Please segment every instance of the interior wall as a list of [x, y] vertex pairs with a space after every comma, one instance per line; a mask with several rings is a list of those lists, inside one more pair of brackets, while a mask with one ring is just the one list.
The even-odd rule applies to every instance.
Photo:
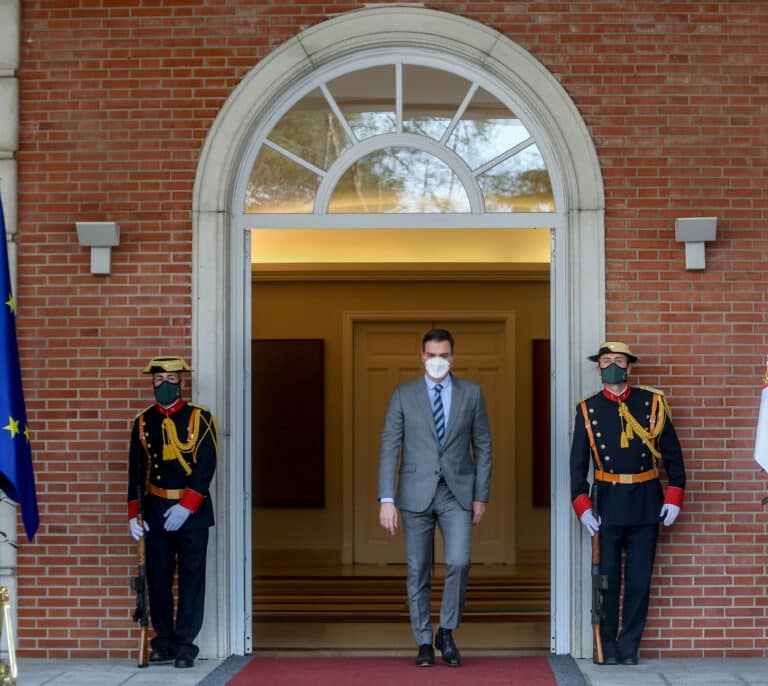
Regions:
[[[532, 340], [549, 337], [550, 285], [545, 281], [415, 281], [255, 281], [252, 285], [252, 338], [322, 338], [325, 342], [325, 406], [326, 504], [324, 508], [259, 507], [253, 510], [253, 541], [254, 559], [296, 555], [300, 558], [339, 563], [342, 542], [342, 325], [344, 311], [403, 311], [456, 310], [515, 311], [517, 326], [515, 374], [517, 381], [516, 415], [517, 495], [518, 548], [520, 561], [534, 561], [548, 564], [550, 529], [548, 508], [532, 508], [531, 373]], [[377, 517], [377, 503], [371, 503], [370, 517]], [[414, 341], [414, 356], [418, 355], [420, 341]], [[457, 339], [457, 356], [461, 356], [461, 341]]]

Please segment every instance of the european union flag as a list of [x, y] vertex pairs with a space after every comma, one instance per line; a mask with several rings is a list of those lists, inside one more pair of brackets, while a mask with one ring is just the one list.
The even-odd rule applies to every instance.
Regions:
[[30, 446], [30, 431], [27, 423], [15, 326], [15, 308], [12, 290], [2, 203], [0, 198], [0, 489], [21, 507], [22, 518], [28, 539], [32, 540], [39, 526], [39, 517]]

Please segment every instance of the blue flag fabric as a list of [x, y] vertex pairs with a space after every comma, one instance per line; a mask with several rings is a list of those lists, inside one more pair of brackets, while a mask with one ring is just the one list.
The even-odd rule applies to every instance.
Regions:
[[30, 446], [30, 432], [27, 422], [23, 392], [15, 322], [15, 307], [11, 284], [8, 254], [2, 203], [0, 198], [0, 489], [20, 506], [25, 530], [29, 541], [33, 539], [39, 525], [39, 517]]

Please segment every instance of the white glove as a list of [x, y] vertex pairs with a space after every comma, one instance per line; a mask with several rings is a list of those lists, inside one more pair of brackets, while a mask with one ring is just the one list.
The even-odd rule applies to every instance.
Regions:
[[149, 531], [149, 527], [147, 523], [143, 521], [143, 528], [139, 525], [136, 517], [129, 519], [129, 529], [132, 536], [137, 541], [144, 535], [144, 531]]
[[679, 506], [669, 503], [665, 503], [662, 508], [659, 515], [663, 520], [663, 524], [668, 527], [674, 524], [681, 510]]
[[583, 524], [592, 537], [600, 529], [600, 523], [594, 516], [591, 508], [585, 511], [584, 511], [580, 518], [581, 523]]
[[181, 528], [188, 518], [192, 513], [189, 509], [179, 504], [175, 504], [167, 510], [164, 514], [165, 521], [164, 528], [167, 531], [176, 531]]

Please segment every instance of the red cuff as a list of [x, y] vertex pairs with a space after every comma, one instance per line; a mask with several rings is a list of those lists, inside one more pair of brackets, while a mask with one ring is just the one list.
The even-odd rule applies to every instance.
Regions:
[[681, 508], [682, 508], [684, 496], [684, 490], [678, 487], [669, 486], [665, 494], [664, 503], [667, 504], [673, 504]]
[[182, 498], [178, 503], [191, 511], [191, 512], [195, 513], [198, 509], [205, 498], [206, 497], [191, 489], [187, 488]]
[[128, 513], [129, 519], [137, 518], [139, 509], [138, 506], [138, 500], [132, 500], [128, 502]]
[[579, 520], [585, 511], [593, 508], [592, 502], [589, 496], [584, 493], [573, 500], [572, 506]]

